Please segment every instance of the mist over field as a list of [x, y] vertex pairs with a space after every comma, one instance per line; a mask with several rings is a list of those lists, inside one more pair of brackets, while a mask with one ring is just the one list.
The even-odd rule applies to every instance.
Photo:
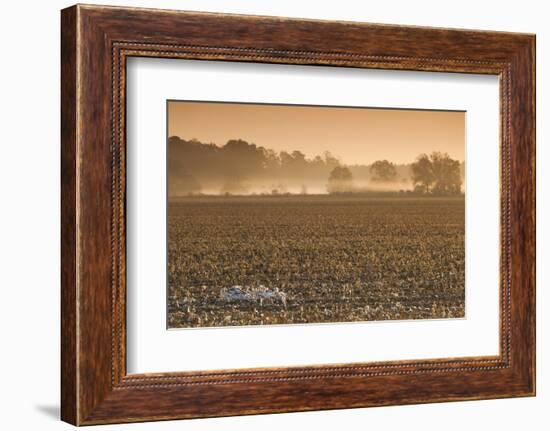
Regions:
[[[392, 164], [393, 172], [385, 178], [380, 178], [373, 168], [373, 164], [344, 164], [339, 156], [328, 151], [310, 158], [298, 150], [278, 152], [240, 139], [231, 139], [221, 146], [213, 143], [204, 143], [194, 139], [188, 140], [175, 136], [168, 138], [168, 172], [169, 196], [173, 197], [195, 195], [222, 195], [226, 194], [239, 195], [268, 194], [329, 194], [328, 182], [331, 173], [336, 167], [345, 166], [350, 171], [352, 178], [346, 192], [392, 191], [412, 191], [414, 186], [411, 176], [411, 164]], [[464, 163], [460, 163], [460, 179], [463, 184]]]

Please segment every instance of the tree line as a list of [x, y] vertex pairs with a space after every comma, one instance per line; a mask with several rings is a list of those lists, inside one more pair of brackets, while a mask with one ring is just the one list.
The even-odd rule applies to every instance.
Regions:
[[[420, 154], [411, 165], [411, 179], [414, 192], [418, 194], [433, 195], [456, 195], [461, 193], [462, 179], [460, 162], [451, 158], [448, 154], [436, 151], [429, 154]], [[343, 193], [357, 191], [351, 170], [344, 166], [337, 166], [329, 174], [327, 189], [328, 193]], [[394, 164], [386, 160], [377, 160], [369, 168], [372, 176], [371, 180], [377, 182], [388, 182], [395, 181], [397, 174]]]
[[287, 186], [293, 185], [303, 193], [307, 193], [310, 183], [322, 184], [325, 192], [334, 193], [356, 192], [362, 190], [366, 181], [377, 184], [396, 183], [404, 185], [413, 183], [416, 192], [426, 194], [453, 194], [460, 193], [461, 185], [461, 166], [459, 162], [442, 153], [422, 154], [411, 165], [397, 165], [385, 160], [379, 160], [370, 165], [360, 165], [346, 166], [335, 156], [328, 151], [309, 159], [301, 151], [279, 152], [239, 139], [229, 139], [223, 147], [212, 143], [203, 143], [195, 139], [187, 140], [174, 136], [168, 139], [168, 161], [169, 195], [196, 194], [214, 190], [218, 193], [239, 194], [248, 194], [250, 184], [271, 184], [270, 193], [285, 193]]

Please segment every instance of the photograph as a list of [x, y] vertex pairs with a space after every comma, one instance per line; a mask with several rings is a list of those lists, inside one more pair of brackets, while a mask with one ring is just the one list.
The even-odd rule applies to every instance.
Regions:
[[465, 318], [465, 111], [457, 111], [168, 100], [167, 105], [167, 321], [168, 329], [281, 324], [286, 325], [420, 319]]

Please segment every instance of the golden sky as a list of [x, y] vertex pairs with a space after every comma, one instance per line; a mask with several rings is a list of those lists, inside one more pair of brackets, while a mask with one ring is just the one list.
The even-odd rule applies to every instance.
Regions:
[[222, 147], [229, 139], [240, 139], [277, 151], [300, 151], [310, 158], [328, 151], [339, 157], [344, 164], [369, 164], [376, 160], [387, 159], [394, 163], [410, 163], [421, 153], [436, 151], [447, 152], [452, 158], [463, 161], [465, 152], [465, 112], [360, 108], [322, 107], [311, 106], [168, 101], [168, 135], [188, 140], [194, 138], [205, 143], [214, 143]]

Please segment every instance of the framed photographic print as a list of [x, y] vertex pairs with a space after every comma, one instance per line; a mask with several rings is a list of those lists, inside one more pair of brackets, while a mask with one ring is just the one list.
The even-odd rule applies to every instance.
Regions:
[[535, 36], [522, 34], [80, 5], [62, 10], [62, 420], [81, 425], [527, 396], [535, 395]]

